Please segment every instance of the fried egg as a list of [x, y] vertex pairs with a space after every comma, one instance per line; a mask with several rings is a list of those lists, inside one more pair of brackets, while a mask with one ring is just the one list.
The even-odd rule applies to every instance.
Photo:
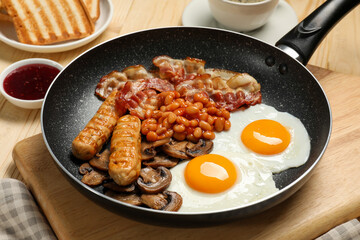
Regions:
[[[195, 158], [190, 161], [184, 161], [171, 169], [172, 177], [172, 181], [167, 190], [178, 192], [183, 198], [183, 202], [179, 212], [196, 212], [213, 211], [232, 208], [247, 204], [263, 198], [272, 194], [278, 191], [273, 180], [271, 171], [265, 168], [254, 158], [248, 154], [237, 153], [218, 151], [212, 151], [212, 153]], [[230, 181], [222, 186], [221, 182], [226, 181]], [[191, 164], [195, 161], [195, 166]], [[197, 159], [201, 160], [197, 163]]]
[[310, 153], [310, 138], [304, 126], [299, 119], [286, 112], [280, 112], [270, 106], [263, 104], [259, 104], [242, 111], [233, 112], [230, 119], [231, 123], [231, 130], [218, 133], [213, 141], [214, 145], [211, 154], [201, 156], [188, 161], [184, 161], [171, 169], [173, 179], [168, 190], [178, 192], [183, 198], [183, 204], [179, 212], [199, 212], [221, 210], [245, 205], [269, 196], [278, 191], [273, 178], [273, 173], [277, 173], [293, 167], [299, 167], [307, 161]]
[[244, 153], [249, 154], [275, 174], [287, 169], [303, 165], [308, 159], [310, 152], [310, 138], [304, 126], [300, 120], [291, 114], [284, 112], [279, 112], [273, 107], [263, 104], [259, 104], [242, 111], [233, 112], [230, 119], [231, 125], [230, 131], [217, 133], [214, 142], [214, 151], [226, 149], [226, 151], [237, 153]]

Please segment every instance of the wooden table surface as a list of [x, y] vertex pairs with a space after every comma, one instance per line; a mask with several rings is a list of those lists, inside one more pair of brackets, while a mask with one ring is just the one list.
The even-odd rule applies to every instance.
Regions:
[[[0, 42], [0, 71], [3, 71], [7, 66], [16, 61], [27, 58], [36, 57], [48, 58], [57, 61], [64, 66], [84, 51], [106, 40], [126, 33], [149, 28], [165, 26], [174, 26], [181, 25], [181, 17], [184, 9], [191, 0], [146, 0], [113, 0], [114, 10], [114, 15], [111, 23], [106, 31], [91, 43], [77, 49], [65, 52], [44, 54], [27, 52], [16, 49]], [[345, 17], [332, 31], [324, 40], [314, 54], [309, 63], [310, 64], [338, 72], [360, 76], [360, 6]], [[12, 151], [15, 144], [21, 140], [27, 138], [36, 134], [41, 133], [40, 116], [40, 110], [27, 110], [16, 107], [7, 101], [4, 97], [0, 95], [0, 173], [0, 178], [15, 178], [23, 180], [13, 161], [12, 156]], [[325, 0], [286, 0], [294, 9], [300, 21], [321, 4]]]

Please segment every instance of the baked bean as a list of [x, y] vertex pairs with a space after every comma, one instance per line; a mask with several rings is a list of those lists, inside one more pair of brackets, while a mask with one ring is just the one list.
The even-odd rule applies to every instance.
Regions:
[[180, 124], [185, 125], [183, 126], [188, 127], [190, 126], [189, 119], [188, 121], [185, 117], [179, 116], [178, 116], [176, 120], [177, 123]]
[[166, 134], [164, 133], [168, 130], [164, 127], [160, 127], [156, 130], [156, 134], [159, 135]]
[[205, 94], [200, 93], [196, 93], [194, 96], [194, 101], [196, 102], [200, 102], [204, 104], [207, 104], [209, 102], [209, 98], [204, 95]]
[[146, 119], [141, 123], [146, 124], [144, 123], [149, 124], [156, 124], [157, 122], [157, 120], [153, 118], [150, 118]]
[[175, 99], [180, 98], [180, 93], [177, 91], [172, 92], [174, 93], [174, 97]]
[[174, 133], [174, 131], [172, 129], [168, 129], [165, 134], [166, 137], [172, 137]]
[[207, 121], [210, 125], [213, 125], [215, 120], [213, 119], [215, 118], [209, 115]]
[[230, 129], [231, 125], [231, 122], [229, 120], [225, 120], [224, 126], [224, 130], [226, 131]]
[[156, 131], [157, 127], [158, 129], [157, 124], [149, 124], [147, 125], [149, 130], [152, 131]]
[[203, 137], [206, 139], [212, 140], [216, 137], [215, 136], [214, 132], [210, 131], [206, 131], [203, 133]]
[[158, 139], [158, 134], [157, 136], [156, 132], [152, 131], [149, 131], [146, 136], [147, 141], [157, 141]]
[[201, 120], [199, 123], [199, 127], [204, 130], [206, 131], [210, 131], [212, 128], [210, 124], [208, 122]]
[[162, 121], [162, 125], [167, 129], [170, 129], [172, 125], [172, 123], [171, 125], [168, 121], [168, 118], [165, 118], [163, 122]]
[[222, 117], [220, 117], [216, 119], [215, 123], [214, 127], [215, 125], [215, 129], [217, 132], [221, 132], [224, 128], [225, 123], [225, 119]]
[[206, 103], [205, 107], [209, 108], [210, 107], [215, 107], [216, 106], [215, 102], [211, 101], [210, 101]]
[[152, 117], [153, 111], [152, 109], [147, 109], [145, 112], [145, 119], [148, 119]]
[[185, 108], [179, 108], [175, 110], [174, 109], [173, 113], [178, 116], [182, 116], [185, 112]]
[[182, 133], [174, 132], [173, 136], [176, 140], [181, 141], [183, 141], [186, 137], [186, 133]]
[[162, 112], [158, 110], [154, 110], [156, 111], [153, 111], [153, 113], [152, 117], [156, 119], [158, 119], [162, 116]]
[[198, 108], [194, 105], [190, 105], [192, 106], [188, 106], [185, 110], [186, 113], [192, 115], [194, 115], [200, 112], [199, 108]]
[[167, 109], [167, 107], [165, 106], [161, 106], [160, 109], [161, 112], [165, 112]]
[[175, 124], [173, 127], [174, 132], [179, 133], [181, 133], [185, 131], [186, 127], [182, 124]]
[[197, 107], [199, 110], [203, 109], [203, 103], [199, 102], [195, 102], [193, 105]]
[[181, 106], [180, 105], [179, 103], [175, 101], [176, 102], [173, 102], [169, 105], [166, 107], [168, 111], [173, 111]]
[[211, 115], [215, 115], [218, 111], [219, 110], [215, 107], [208, 107], [207, 109], [207, 113]]
[[188, 141], [194, 142], [194, 143], [198, 142], [199, 139], [197, 138], [192, 134], [188, 134], [186, 137]]
[[199, 139], [202, 137], [202, 129], [200, 127], [196, 127], [193, 133], [194, 136]]
[[207, 113], [200, 113], [199, 116], [199, 120], [206, 121], [207, 121], [209, 114]]
[[167, 117], [169, 123], [171, 124], [175, 122], [177, 118], [177, 115], [174, 113], [172, 112], [171, 111]]
[[193, 119], [189, 121], [190, 126], [193, 127], [197, 127], [198, 125], [198, 120], [197, 119]]
[[173, 96], [170, 94], [166, 96], [164, 102], [165, 105], [169, 105], [173, 102], [174, 98], [174, 96]]
[[230, 112], [226, 110], [223, 110], [222, 113], [221, 117], [225, 118], [227, 121], [230, 117]]

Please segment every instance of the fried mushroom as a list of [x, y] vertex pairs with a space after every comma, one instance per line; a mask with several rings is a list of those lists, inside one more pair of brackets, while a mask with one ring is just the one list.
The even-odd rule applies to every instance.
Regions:
[[119, 201], [123, 202], [137, 206], [143, 205], [142, 204], [142, 202], [141, 197], [134, 193], [120, 193], [109, 190], [105, 192], [105, 195], [115, 199]]
[[158, 210], [171, 211], [178, 211], [180, 208], [182, 204], [182, 197], [178, 194], [176, 192], [166, 191], [162, 192], [164, 193], [152, 194], [142, 194], [140, 198], [141, 198], [142, 203], [146, 205], [151, 208]]
[[109, 149], [105, 149], [102, 153], [97, 153], [94, 158], [92, 158], [89, 162], [89, 164], [93, 167], [103, 171], [108, 171], [109, 159], [110, 154], [110, 150]]
[[186, 145], [186, 154], [191, 157], [193, 158], [199, 156], [206, 154], [207, 154], [212, 151], [213, 146], [213, 142], [210, 140], [199, 139], [198, 143], [194, 143], [190, 142]]
[[106, 173], [93, 169], [93, 170], [85, 174], [81, 180], [83, 183], [89, 186], [96, 186], [102, 184], [103, 182], [104, 181], [109, 179], [109, 177]]
[[177, 165], [179, 161], [179, 159], [170, 157], [166, 155], [162, 155], [158, 154], [152, 159], [147, 161], [143, 161], [143, 163], [146, 167], [147, 166], [154, 168], [159, 168], [157, 167], [163, 166], [161, 167], [171, 168]]
[[170, 138], [166, 138], [152, 142], [144, 141], [144, 139], [141, 143], [141, 152], [142, 160], [149, 160], [155, 157], [157, 153], [156, 149], [155, 148], [163, 145], [170, 142]]
[[158, 193], [163, 191], [170, 185], [172, 178], [171, 171], [164, 167], [158, 167], [156, 170], [150, 167], [146, 167], [141, 169], [139, 178], [137, 180], [137, 185], [141, 192], [146, 193], [153, 194]]
[[161, 150], [168, 155], [175, 158], [182, 159], [190, 159], [190, 155], [189, 157], [186, 153], [186, 146], [188, 142], [189, 141], [178, 141], [171, 139], [171, 141], [161, 146]]

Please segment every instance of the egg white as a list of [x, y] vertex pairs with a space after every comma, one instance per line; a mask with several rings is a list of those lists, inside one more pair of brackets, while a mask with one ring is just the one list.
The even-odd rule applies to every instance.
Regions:
[[[293, 167], [298, 167], [304, 164], [308, 159], [310, 152], [310, 138], [304, 126], [299, 119], [286, 112], [280, 112], [270, 106], [263, 104], [259, 104], [244, 110], [231, 113], [231, 129], [227, 131], [216, 133], [212, 154], [218, 154], [227, 158], [234, 164], [238, 172], [238, 178], [234, 185], [226, 191], [216, 194], [201, 193], [189, 187], [185, 180], [184, 171], [188, 161], [183, 161], [173, 168], [171, 170], [173, 180], [167, 190], [178, 192], [183, 198], [183, 204], [178, 212], [198, 212], [222, 210], [245, 205], [269, 196], [278, 191], [273, 180], [273, 173], [277, 173]], [[250, 123], [260, 119], [270, 119], [278, 122], [288, 129], [291, 135], [291, 139], [288, 148], [279, 154], [271, 155], [264, 155], [252, 152], [241, 142], [241, 134], [244, 128]]]
[[[216, 134], [216, 138], [213, 140], [214, 144], [214, 151], [224, 150], [236, 153], [244, 153], [249, 154], [255, 158], [263, 165], [267, 167], [272, 173], [277, 173], [293, 167], [298, 167], [304, 164], [308, 159], [310, 152], [310, 139], [306, 129], [299, 119], [288, 113], [278, 111], [273, 107], [263, 104], [259, 104], [242, 111], [233, 112], [230, 117], [231, 127], [230, 131], [222, 132]], [[264, 155], [253, 152], [245, 146], [241, 140], [241, 133], [246, 126], [252, 122], [261, 119], [267, 119], [274, 120], [278, 122], [288, 129], [291, 135], [290, 145], [282, 153], [271, 155]]]
[[212, 151], [212, 153], [221, 155], [233, 162], [238, 172], [238, 177], [234, 185], [229, 189], [221, 193], [213, 194], [201, 193], [189, 187], [186, 183], [184, 175], [185, 168], [189, 161], [183, 161], [173, 168], [171, 169], [172, 177], [172, 181], [167, 190], [178, 192], [183, 198], [183, 203], [179, 211], [180, 212], [197, 212], [212, 211], [232, 208], [247, 204], [263, 198], [272, 194], [278, 191], [273, 180], [271, 171], [267, 169], [252, 157], [247, 154], [238, 153], [234, 152]]

